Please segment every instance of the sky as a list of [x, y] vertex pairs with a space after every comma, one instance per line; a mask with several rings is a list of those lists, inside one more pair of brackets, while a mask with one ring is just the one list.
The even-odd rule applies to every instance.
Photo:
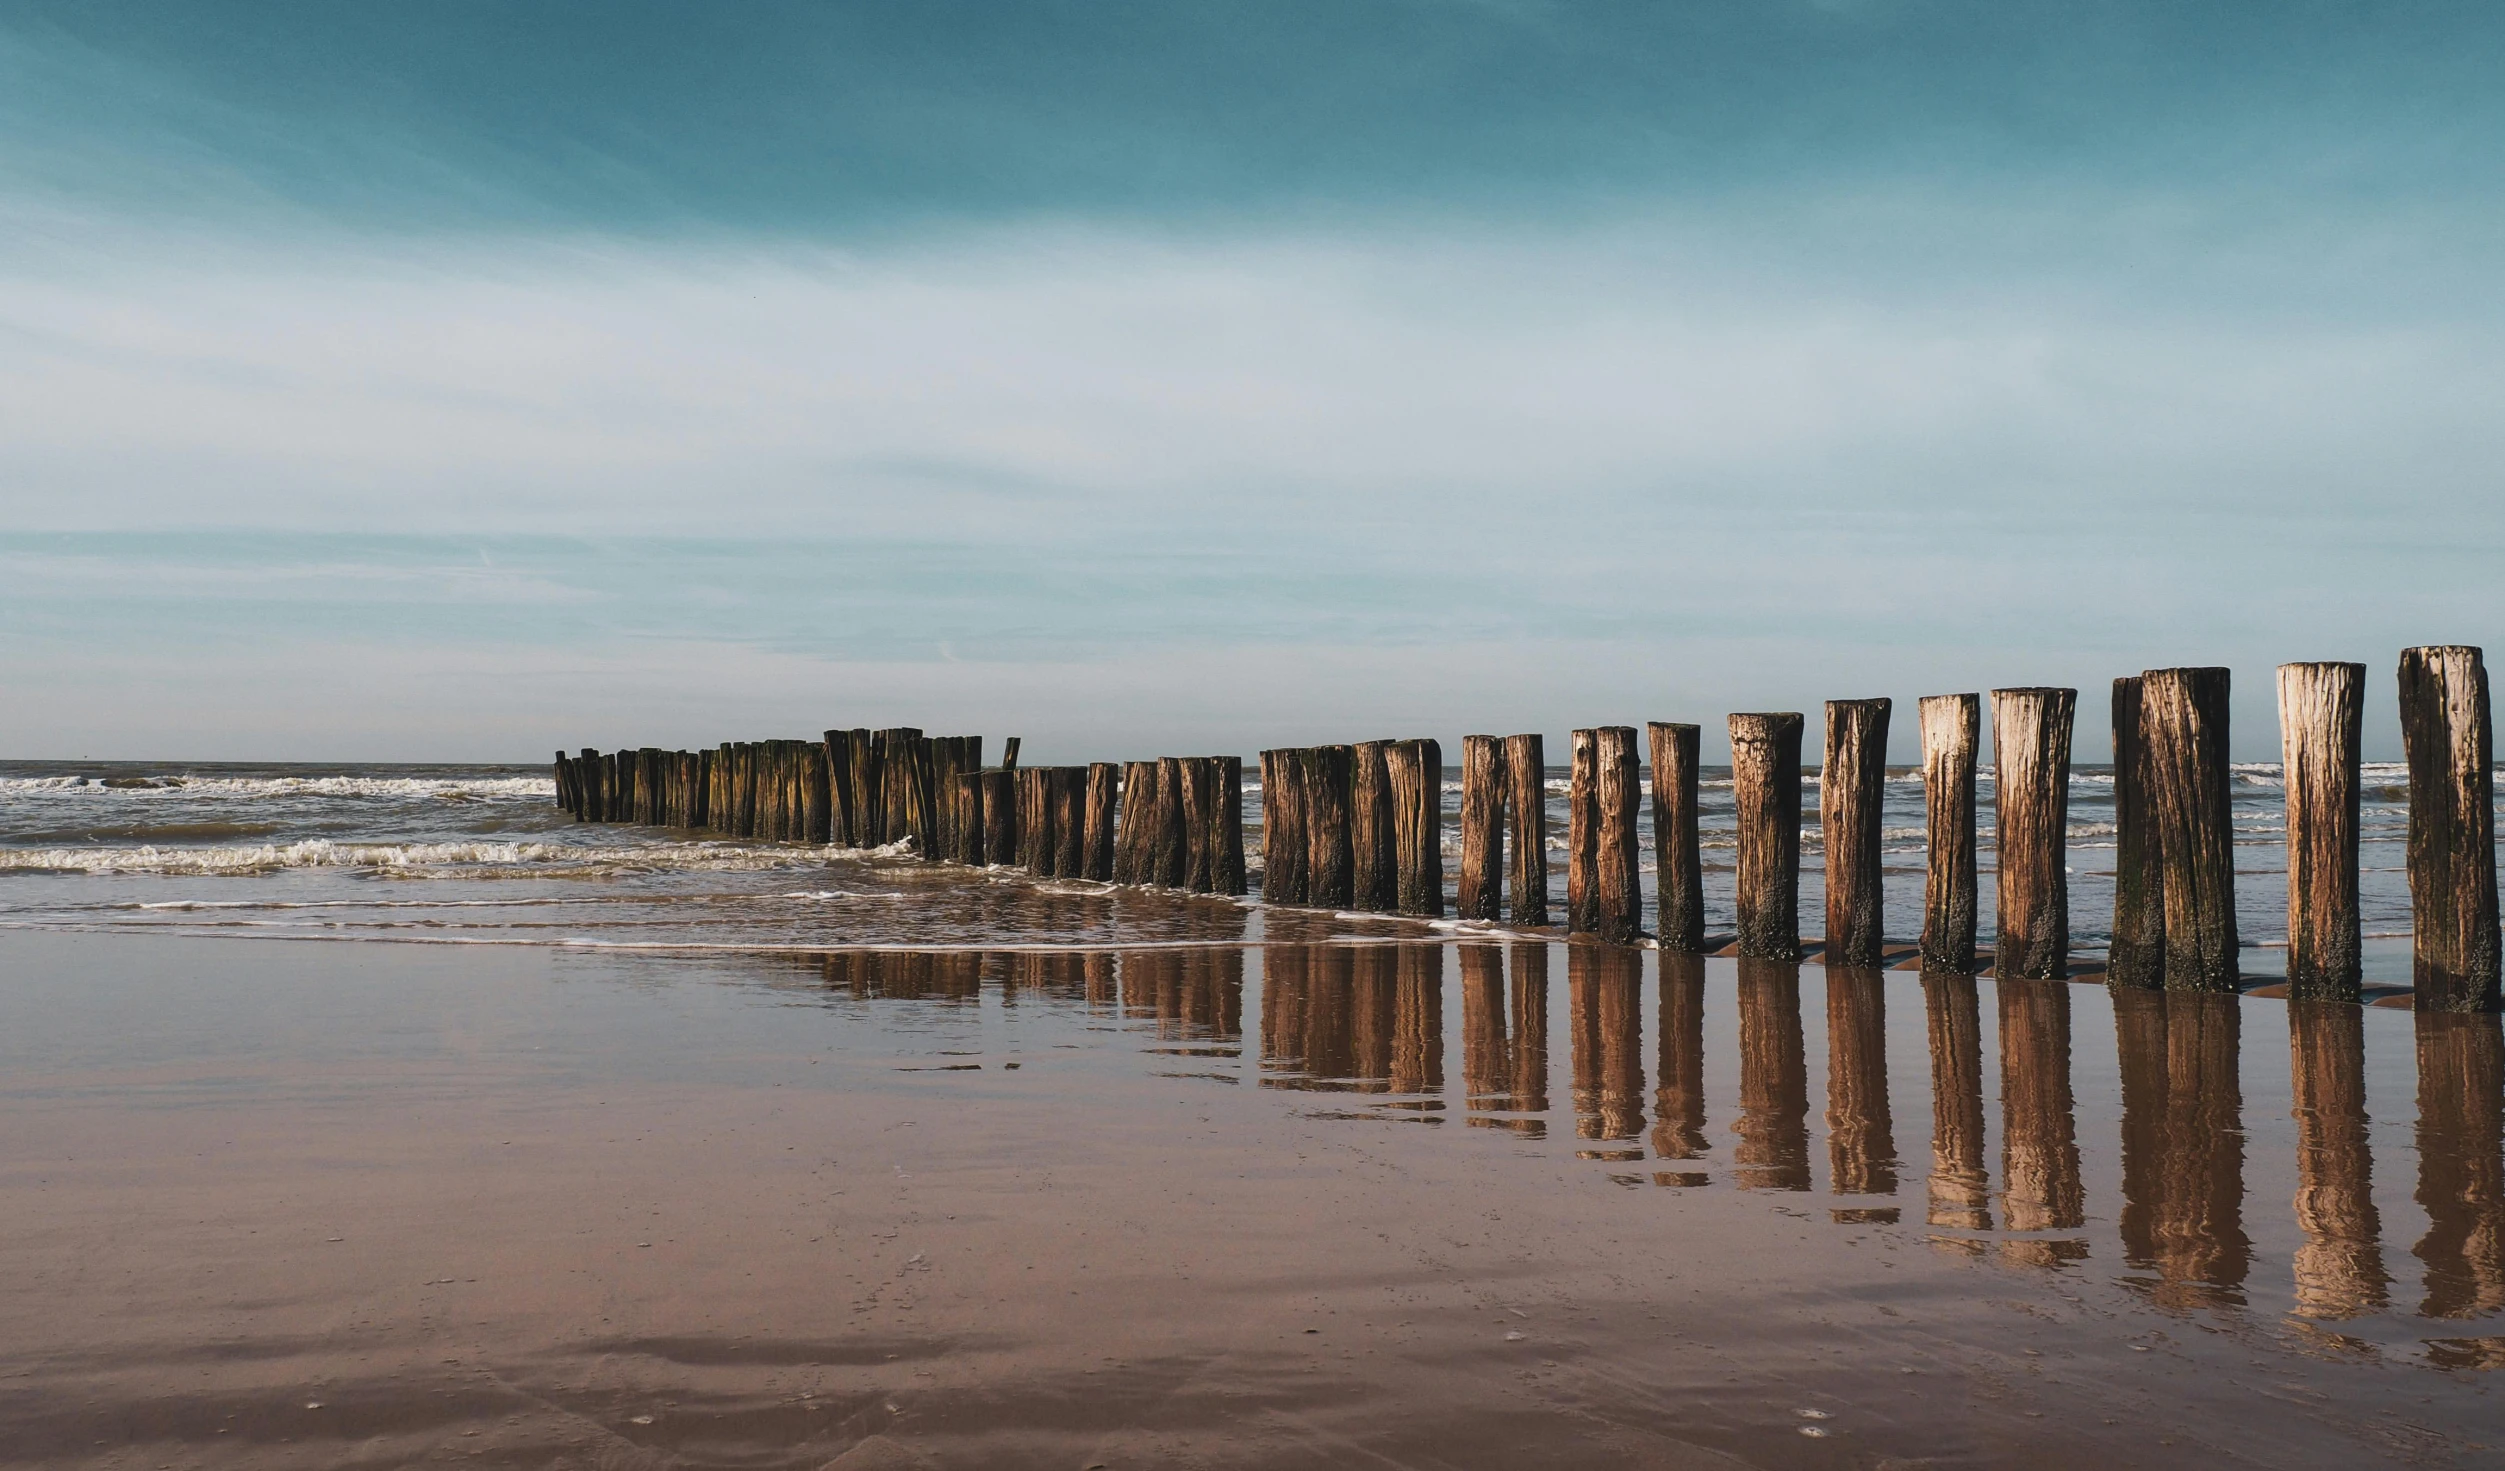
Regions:
[[2504, 11], [2492, 5], [1851, 0], [1202, 0], [1186, 3], [83, 3], [14, 0], [0, 32], [0, 757], [520, 761], [583, 745], [693, 746], [862, 725], [1024, 735], [1032, 760], [1106, 759], [1375, 738], [1695, 720], [1713, 753], [1727, 711], [1804, 709], [1827, 699], [1892, 696], [1896, 758], [1914, 756], [1917, 696], [2018, 684], [2081, 688], [2080, 760], [2103, 759], [2109, 679], [2168, 664], [2231, 666], [2237, 755], [2276, 757], [2275, 664], [2306, 658], [2367, 663], [2369, 756], [2396, 756], [2392, 668], [2402, 646], [2505, 639]]

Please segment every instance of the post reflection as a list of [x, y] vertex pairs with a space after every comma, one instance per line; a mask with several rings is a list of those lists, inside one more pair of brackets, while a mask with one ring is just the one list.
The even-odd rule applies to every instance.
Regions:
[[1976, 1231], [1992, 1228], [1984, 1159], [1985, 1124], [1982, 1093], [1977, 981], [1970, 975], [1926, 971], [1922, 977], [1932, 1069], [1933, 1166], [1929, 1179], [1927, 1222], [1933, 1226]]
[[[1706, 1000], [1704, 962], [1701, 956], [1665, 951], [1659, 954], [1659, 1086], [1655, 1095], [1657, 1121], [1651, 1135], [1655, 1154], [1665, 1160], [1701, 1159], [1709, 1150], [1703, 1071], [1703, 1025]], [[1704, 1185], [1704, 1174], [1655, 1174], [1657, 1184]]]
[[[1641, 953], [1616, 946], [1576, 944], [1567, 946], [1571, 1062], [1576, 1133], [1579, 1138], [1606, 1141], [1638, 1138], [1643, 1130], [1640, 998]], [[1641, 1158], [1641, 1151], [1586, 1151], [1588, 1157]]]
[[2177, 1307], [2241, 1305], [2252, 1247], [2242, 1225], [2243, 1140], [2238, 1062], [2242, 998], [2232, 993], [2150, 992], [2114, 988], [2123, 1090], [2124, 1207], [2121, 1219], [2125, 1261], [2156, 1276], [2134, 1280], [2162, 1306]]
[[[2003, 1119], [2003, 1222], [2008, 1231], [2074, 1230], [2084, 1224], [2085, 1212], [2070, 1074], [2070, 994], [2065, 981], [1997, 980]], [[2087, 1256], [2084, 1241], [2040, 1238], [2004, 1243], [2003, 1257], [2030, 1265], [2053, 1266]]]
[[2429, 1228], [2413, 1252], [2424, 1265], [2423, 1315], [2436, 1318], [2473, 1317], [2505, 1308], [2505, 1034], [2496, 1015], [2420, 1012], [2415, 1015], [2418, 1074], [2419, 1183], [2416, 1198], [2429, 1217]]
[[[1443, 1087], [1442, 987], [1444, 978], [1441, 946], [1279, 944], [1263, 947], [1262, 1046], [1263, 1086], [1355, 1093], [1433, 1095]], [[1430, 1112], [1441, 1108], [1441, 1101], [1403, 1102], [1398, 1107]], [[1240, 1024], [1240, 984], [1231, 1016]]]
[[1440, 1094], [1444, 1085], [1442, 998], [1444, 981], [1443, 946], [1405, 946], [1396, 951], [1395, 1010], [1390, 1078], [1392, 1092], [1405, 1094]]
[[2288, 1003], [2291, 1033], [2292, 1112], [2297, 1124], [2295, 1216], [2304, 1240], [2294, 1253], [2295, 1313], [2308, 1318], [2339, 1319], [2378, 1309], [2388, 1301], [2388, 1280], [2381, 1257], [2379, 1216], [2373, 1199], [2364, 1078], [2364, 1011], [2357, 1004], [2292, 999]]
[[[1545, 1080], [1544, 981], [1527, 1020], [1518, 1004], [1508, 1007], [1504, 948], [1491, 942], [1458, 946], [1463, 1014], [1465, 1104], [1471, 1126], [1506, 1130], [1532, 1138], [1545, 1137]], [[1516, 996], [1521, 996], [1522, 980], [1517, 959]], [[1517, 956], [1530, 947], [1518, 947]]]
[[985, 956], [978, 952], [884, 951], [834, 951], [820, 958], [819, 973], [824, 986], [862, 998], [933, 1000], [973, 1003], [980, 998]]
[[[1894, 1196], [1898, 1187], [1898, 1166], [1889, 1101], [1885, 1041], [1885, 980], [1876, 970], [1836, 967], [1826, 969], [1829, 1071], [1827, 1120], [1833, 1194]], [[1897, 1208], [1835, 1209], [1833, 1219], [1846, 1223], [1893, 1223], [1901, 1217]]]
[[1737, 1182], [1742, 1188], [1805, 1191], [1810, 1188], [1806, 1111], [1806, 1073], [1797, 963], [1744, 958], [1738, 962], [1740, 1066], [1739, 1116], [1735, 1119]]

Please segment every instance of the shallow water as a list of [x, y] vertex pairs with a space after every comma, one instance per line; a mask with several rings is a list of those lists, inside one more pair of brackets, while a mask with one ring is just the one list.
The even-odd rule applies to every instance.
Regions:
[[1062, 951], [1043, 948], [718, 955], [571, 948], [215, 943], [159, 933], [0, 934], [0, 1272], [0, 1437], [14, 1464], [312, 1466], [430, 1462], [624, 1467], [885, 1465], [1982, 1466], [2489, 1464], [2505, 1428], [2505, 1041], [2497, 1019], [1672, 957], [1588, 945], [1380, 938]]

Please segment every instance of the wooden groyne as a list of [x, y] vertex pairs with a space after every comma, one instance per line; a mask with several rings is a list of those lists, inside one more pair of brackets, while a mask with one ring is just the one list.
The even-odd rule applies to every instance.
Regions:
[[[931, 861], [1023, 868], [1034, 875], [1234, 896], [1248, 893], [1242, 759], [1230, 755], [1020, 768], [1016, 738], [986, 767], [983, 738], [898, 729], [826, 731], [821, 739], [728, 743], [707, 751], [627, 750], [556, 756], [557, 803], [580, 820], [692, 829], [745, 840], [904, 848]], [[2106, 981], [2119, 988], [2220, 993], [2240, 986], [2225, 668], [2152, 669], [2112, 681], [2116, 880]], [[2432, 645], [2401, 653], [2400, 722], [2407, 754], [2415, 1002], [2421, 1010], [2475, 1012], [2499, 1008], [2500, 944], [2489, 695], [2479, 648]], [[1427, 918], [1445, 914], [1442, 746], [1415, 738], [1260, 752], [1263, 900], [1270, 904]], [[1655, 721], [1644, 728], [1648, 768], [1631, 725], [1575, 729], [1566, 772], [1566, 933], [1621, 945], [1640, 941], [1643, 795], [1649, 768], [1657, 947], [1692, 954], [1708, 945], [1698, 821], [1699, 726]], [[2289, 993], [2307, 1000], [2357, 1001], [2362, 984], [2358, 865], [2365, 666], [2317, 661], [2278, 669], [2287, 812]], [[2018, 686], [1991, 691], [1998, 919], [1988, 964], [2001, 977], [2058, 979], [2071, 973], [2066, 837], [2077, 690]], [[1544, 738], [1480, 734], [1461, 741], [1454, 910], [1460, 919], [1538, 929], [1552, 924]], [[1795, 961], [1806, 953], [1799, 922], [1803, 716], [1769, 711], [1729, 716], [1736, 832], [1735, 952], [1753, 960]], [[1903, 952], [1882, 935], [1881, 813], [1891, 701], [1879, 698], [1828, 702], [1819, 781], [1827, 965], [1872, 967]], [[1987, 957], [1978, 943], [1977, 789], [1983, 696], [1927, 695], [1919, 703], [1927, 856], [1919, 963], [1939, 973], [1970, 973]]]

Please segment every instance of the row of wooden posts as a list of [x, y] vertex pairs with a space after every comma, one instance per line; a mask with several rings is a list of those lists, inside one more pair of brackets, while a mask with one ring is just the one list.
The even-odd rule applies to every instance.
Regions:
[[[1039, 875], [1246, 893], [1239, 757], [1042, 768], [982, 767], [980, 737], [931, 738], [906, 730], [828, 732], [822, 742], [729, 743], [712, 752], [631, 751], [557, 758], [560, 804], [584, 819], [704, 828], [736, 836], [872, 846], [906, 841], [928, 858], [1021, 866]], [[2226, 668], [2167, 668], [2113, 681], [2117, 871], [2108, 981], [2130, 987], [2225, 991], [2239, 986]], [[2402, 652], [2399, 709], [2410, 774], [2408, 869], [2413, 899], [2417, 1006], [2428, 1010], [2493, 1011], [2500, 995], [2489, 697], [2480, 649], [2436, 645]], [[1440, 745], [1412, 739], [1262, 752], [1264, 898], [1269, 902], [1427, 916], [1443, 913]], [[2287, 810], [2289, 987], [2299, 997], [2356, 1000], [2362, 980], [2358, 871], [2364, 665], [2296, 662], [2278, 669]], [[2070, 970], [2066, 835], [2075, 689], [1992, 690], [1997, 864], [1995, 974], [2058, 979]], [[1801, 714], [1747, 713], [1728, 717], [1737, 828], [1735, 943], [1742, 956], [1800, 959]], [[1456, 907], [1460, 919], [1549, 925], [1545, 754], [1535, 735], [1464, 737]], [[1882, 963], [1881, 819], [1890, 700], [1829, 701], [1818, 801], [1825, 870], [1824, 959], [1844, 966]], [[1624, 944], [1642, 938], [1638, 814], [1643, 783], [1633, 726], [1575, 730], [1569, 767], [1566, 930]], [[1928, 841], [1921, 962], [1965, 973], [1978, 967], [1977, 783], [1982, 697], [1968, 692], [1919, 701]], [[1698, 821], [1699, 727], [1659, 722], [1647, 726], [1660, 947], [1693, 952], [1707, 947]]]
[[983, 737], [931, 737], [913, 729], [827, 731], [822, 739], [727, 743], [707, 751], [624, 750], [555, 757], [559, 807], [582, 820], [697, 829], [739, 838], [873, 848], [899, 844], [934, 860], [1022, 867], [1039, 876], [1160, 885], [1196, 892], [1238, 895], [1247, 892], [1240, 757], [1197, 757], [1062, 767], [1018, 767], [1018, 738], [1008, 739], [1000, 768], [983, 767]]

